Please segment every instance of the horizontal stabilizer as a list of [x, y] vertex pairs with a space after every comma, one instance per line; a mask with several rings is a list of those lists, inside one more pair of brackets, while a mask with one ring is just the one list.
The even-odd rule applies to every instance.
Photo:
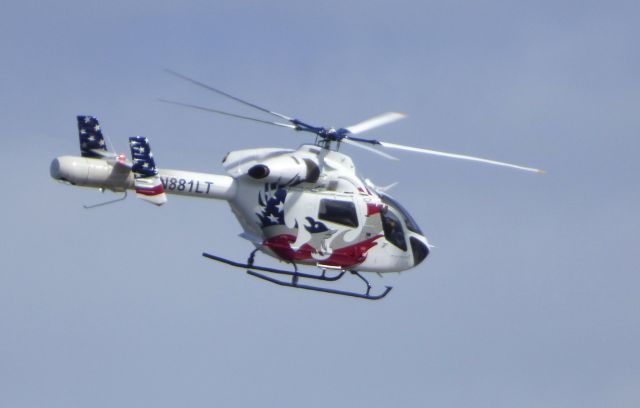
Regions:
[[130, 145], [133, 163], [132, 166], [132, 171], [134, 175], [134, 185], [138, 197], [156, 205], [161, 205], [165, 203], [167, 199], [162, 182], [158, 174], [150, 147], [148, 139], [144, 137], [138, 136], [129, 138]]

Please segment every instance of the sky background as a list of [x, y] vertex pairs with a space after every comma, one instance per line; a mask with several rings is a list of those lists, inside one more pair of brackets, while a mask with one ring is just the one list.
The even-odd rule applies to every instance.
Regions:
[[[284, 1], [73, 1], [49, 2], [8, 0], [0, 13], [0, 131], [2, 196], [0, 210], [0, 407], [199, 407], [447, 406], [452, 407], [636, 407], [640, 404], [639, 189], [640, 107], [640, 7], [635, 1], [338, 1], [316, 2]], [[126, 152], [128, 136], [149, 136], [158, 166], [221, 173], [221, 158], [230, 150], [257, 147], [294, 147], [312, 140], [305, 135], [162, 104], [156, 98], [165, 97], [245, 114], [256, 113], [166, 74], [169, 67], [274, 110], [320, 125], [346, 126], [387, 110], [407, 112], [409, 118], [366, 134], [387, 141], [475, 155], [547, 169], [544, 176], [467, 162], [399, 153], [398, 163], [346, 146], [360, 173], [380, 185], [400, 182], [391, 192], [410, 210], [436, 248], [421, 266], [374, 282], [396, 286], [384, 301], [371, 302], [275, 287], [200, 257], [203, 250], [243, 261], [251, 248], [225, 202], [173, 197], [160, 209], [136, 199], [89, 211], [81, 207], [114, 197], [57, 183], [49, 177], [49, 162], [58, 155], [79, 154], [75, 114], [95, 114], [118, 151]]]

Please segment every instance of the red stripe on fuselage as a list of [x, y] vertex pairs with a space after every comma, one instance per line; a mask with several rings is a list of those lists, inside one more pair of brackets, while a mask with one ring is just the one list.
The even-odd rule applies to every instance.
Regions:
[[367, 216], [370, 216], [381, 212], [384, 207], [384, 205], [380, 204], [376, 204], [368, 203], [367, 206]]
[[135, 189], [136, 193], [137, 193], [150, 196], [158, 195], [164, 193], [164, 189], [162, 184], [158, 184], [157, 186], [146, 188], [148, 187], [138, 187]]
[[295, 242], [296, 237], [290, 234], [283, 234], [268, 239], [264, 241], [264, 245], [274, 251], [280, 258], [290, 261], [315, 261], [320, 262], [325, 265], [336, 266], [343, 268], [348, 268], [360, 264], [366, 260], [368, 250], [378, 244], [375, 241], [384, 235], [377, 235], [364, 241], [341, 248], [334, 249], [329, 258], [324, 260], [317, 260], [313, 258], [314, 248], [308, 244], [305, 244], [296, 251], [291, 248], [291, 243]]

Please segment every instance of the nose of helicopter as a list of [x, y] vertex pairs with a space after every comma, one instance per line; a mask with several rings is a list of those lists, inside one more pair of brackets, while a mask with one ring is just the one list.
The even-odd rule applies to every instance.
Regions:
[[410, 240], [413, 255], [414, 267], [422, 263], [429, 253], [428, 245], [415, 237], [411, 237]]

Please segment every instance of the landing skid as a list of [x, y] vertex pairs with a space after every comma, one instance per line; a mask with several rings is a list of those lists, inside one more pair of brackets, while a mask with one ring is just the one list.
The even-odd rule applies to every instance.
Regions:
[[[295, 263], [294, 265], [295, 271], [287, 271], [279, 269], [259, 266], [253, 264], [254, 251], [249, 258], [248, 263], [241, 263], [207, 253], [203, 253], [204, 257], [238, 268], [246, 269], [248, 274], [263, 280], [282, 286], [334, 294], [344, 296], [354, 297], [372, 300], [382, 299], [391, 291], [392, 287], [386, 286], [384, 291], [380, 294], [376, 295], [370, 295], [371, 285], [358, 271], [349, 271], [353, 274], [357, 276], [364, 281], [367, 286], [366, 293], [361, 293], [341, 290], [318, 286], [308, 285], [299, 283], [300, 278], [324, 281], [336, 281], [340, 279], [345, 275], [345, 271], [340, 271], [334, 276], [328, 276], [323, 268], [322, 275], [315, 275], [298, 272]], [[291, 281], [283, 281], [256, 271], [266, 272], [291, 277]]]

